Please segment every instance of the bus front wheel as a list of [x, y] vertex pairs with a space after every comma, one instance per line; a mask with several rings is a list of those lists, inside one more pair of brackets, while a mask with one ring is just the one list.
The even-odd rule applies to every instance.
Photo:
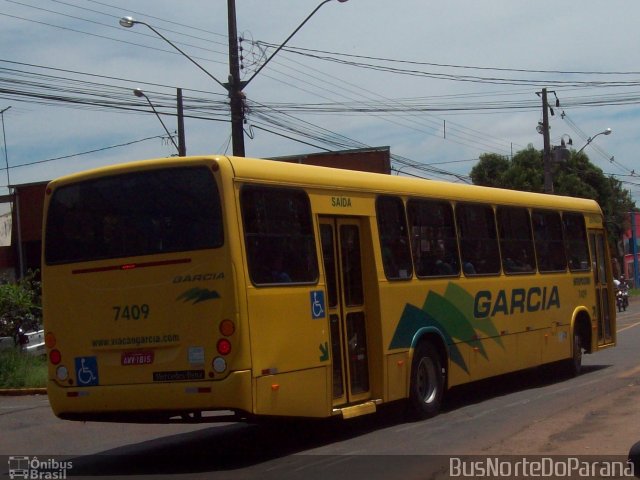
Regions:
[[444, 375], [440, 357], [436, 348], [431, 342], [426, 341], [420, 343], [414, 352], [411, 370], [411, 376], [409, 398], [409, 404], [411, 413], [416, 417], [422, 419], [429, 418], [435, 415], [439, 412], [442, 402], [444, 391]]

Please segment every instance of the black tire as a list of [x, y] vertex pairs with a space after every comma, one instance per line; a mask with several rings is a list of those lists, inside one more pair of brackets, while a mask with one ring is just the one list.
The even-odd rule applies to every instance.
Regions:
[[566, 373], [570, 376], [576, 376], [580, 374], [582, 369], [582, 358], [583, 354], [582, 339], [578, 332], [574, 330], [573, 334], [572, 353], [572, 357], [564, 361], [564, 365]]
[[437, 350], [431, 342], [422, 341], [414, 351], [411, 372], [409, 398], [409, 406], [411, 415], [420, 419], [425, 419], [435, 416], [440, 410], [444, 393], [445, 378], [440, 357]]

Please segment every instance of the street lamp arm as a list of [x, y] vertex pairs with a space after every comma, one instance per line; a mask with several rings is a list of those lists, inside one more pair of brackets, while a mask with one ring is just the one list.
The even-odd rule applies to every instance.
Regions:
[[141, 21], [136, 20], [131, 17], [124, 17], [119, 20], [120, 25], [126, 28], [130, 28], [136, 24], [141, 24], [147, 27], [171, 46], [185, 57], [208, 76], [228, 91], [229, 89], [228, 85], [224, 84], [216, 78], [203, 67], [182, 50], [176, 45], [167, 38], [151, 25]]
[[603, 131], [598, 133], [592, 137], [587, 138], [587, 143], [575, 153], [579, 153], [583, 151], [597, 136], [602, 135], [608, 135], [612, 133], [612, 132], [611, 128], [607, 128], [607, 129]]
[[[284, 41], [267, 59], [253, 74], [250, 78], [242, 83], [242, 88], [246, 87], [258, 74], [289, 41], [308, 21], [321, 7], [332, 0], [325, 0], [317, 6], [305, 19]], [[339, 0], [337, 1], [344, 2], [348, 0]]]
[[576, 152], [577, 154], [581, 152], [591, 143], [592, 139], [591, 136], [587, 141], [587, 143]]
[[153, 104], [147, 96], [141, 89], [138, 88], [134, 90], [134, 94], [138, 97], [144, 97], [147, 101], [156, 116], [162, 125], [169, 138], [176, 149], [180, 154], [180, 149], [174, 140], [172, 136], [159, 114], [155, 108]]

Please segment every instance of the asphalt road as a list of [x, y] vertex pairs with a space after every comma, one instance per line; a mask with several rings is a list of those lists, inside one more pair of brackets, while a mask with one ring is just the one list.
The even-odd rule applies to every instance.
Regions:
[[397, 407], [385, 408], [376, 415], [359, 417], [349, 421], [301, 421], [254, 425], [228, 423], [196, 425], [149, 425], [70, 422], [57, 419], [50, 411], [46, 396], [0, 397], [0, 475], [4, 476], [17, 456], [72, 462], [67, 475], [103, 475], [113, 478], [157, 476], [173, 478], [305, 478], [446, 478], [452, 456], [513, 456], [585, 455], [624, 459], [631, 445], [640, 439], [640, 323], [640, 302], [618, 317], [618, 346], [595, 355], [584, 356], [584, 373], [577, 378], [563, 378], [551, 369], [540, 369], [509, 375], [452, 390], [443, 413], [428, 421], [408, 422]]

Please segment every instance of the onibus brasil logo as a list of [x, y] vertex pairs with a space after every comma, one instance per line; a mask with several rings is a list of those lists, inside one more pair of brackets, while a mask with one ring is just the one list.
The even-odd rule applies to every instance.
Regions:
[[67, 472], [73, 468], [72, 461], [61, 461], [49, 458], [44, 460], [37, 459], [39, 457], [19, 456], [9, 456], [8, 462], [9, 476], [11, 480], [16, 478], [40, 480], [55, 479], [67, 479]]

